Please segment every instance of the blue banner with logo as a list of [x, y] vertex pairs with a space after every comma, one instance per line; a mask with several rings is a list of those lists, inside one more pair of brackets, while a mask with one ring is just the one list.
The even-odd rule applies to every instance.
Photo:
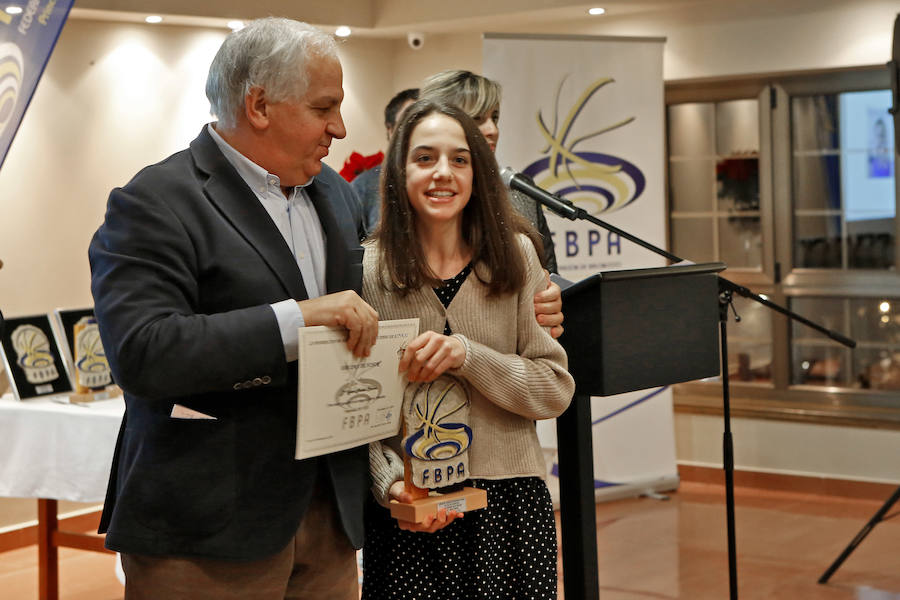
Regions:
[[74, 0], [4, 0], [0, 9], [0, 163], [1, 167], [66, 20]]

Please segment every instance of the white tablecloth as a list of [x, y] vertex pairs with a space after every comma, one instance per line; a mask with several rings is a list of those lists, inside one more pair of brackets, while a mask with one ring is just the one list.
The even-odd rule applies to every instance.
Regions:
[[57, 499], [84, 502], [102, 502], [105, 496], [115, 443], [124, 410], [124, 402], [121, 397], [84, 404], [66, 404], [64, 398], [40, 398], [17, 402], [10, 393], [0, 397], [0, 496]]

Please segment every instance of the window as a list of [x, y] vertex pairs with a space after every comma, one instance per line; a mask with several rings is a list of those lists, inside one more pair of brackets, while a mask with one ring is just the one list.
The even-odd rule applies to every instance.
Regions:
[[855, 269], [885, 269], [894, 267], [894, 219], [895, 215], [893, 121], [888, 111], [892, 101], [889, 89], [791, 97], [791, 120], [793, 171], [794, 241], [794, 266], [800, 268]]
[[[733, 306], [741, 321], [728, 314], [728, 350], [732, 413], [741, 415], [900, 427], [900, 276], [897, 271], [897, 166], [887, 68], [879, 67], [676, 82], [666, 84], [669, 155], [669, 240], [672, 253], [697, 262], [719, 260], [729, 265], [723, 276], [823, 327], [858, 342], [854, 350], [794, 319], [786, 319], [754, 300], [735, 296]], [[717, 379], [675, 386], [676, 410], [711, 413], [721, 411], [721, 385]]]
[[792, 300], [792, 310], [801, 314], [816, 314], [818, 323], [830, 329], [844, 331], [857, 342], [857, 347], [852, 350], [801, 324], [792, 324], [792, 352], [791, 363], [792, 383], [799, 385], [820, 385], [879, 391], [896, 391], [900, 389], [900, 298], [864, 298], [806, 297]]
[[734, 268], [760, 269], [762, 265], [762, 237], [760, 225], [759, 164], [759, 134], [757, 101], [753, 99], [711, 103], [688, 103], [673, 105], [668, 108], [669, 130], [669, 160], [671, 215], [670, 229], [673, 254], [698, 262], [722, 261]]

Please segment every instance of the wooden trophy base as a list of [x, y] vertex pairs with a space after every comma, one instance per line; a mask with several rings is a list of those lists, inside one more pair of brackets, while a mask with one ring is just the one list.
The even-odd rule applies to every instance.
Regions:
[[416, 523], [423, 522], [429, 515], [436, 516], [439, 509], [454, 510], [461, 512], [466, 512], [483, 508], [487, 506], [487, 497], [486, 490], [470, 487], [466, 487], [461, 490], [445, 494], [436, 493], [409, 503], [402, 503], [391, 500], [390, 507], [391, 516], [396, 519]]
[[85, 393], [73, 393], [69, 395], [69, 403], [89, 403], [94, 401], [105, 400], [118, 396], [122, 394], [121, 388], [114, 384], [102, 389], [96, 390], [91, 390]]

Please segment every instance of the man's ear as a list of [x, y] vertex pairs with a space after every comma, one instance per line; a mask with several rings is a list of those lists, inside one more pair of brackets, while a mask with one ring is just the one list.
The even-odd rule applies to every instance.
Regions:
[[263, 88], [256, 86], [251, 88], [245, 97], [244, 104], [245, 115], [248, 121], [254, 129], [262, 130], [267, 128], [269, 124], [268, 105], [267, 97]]

